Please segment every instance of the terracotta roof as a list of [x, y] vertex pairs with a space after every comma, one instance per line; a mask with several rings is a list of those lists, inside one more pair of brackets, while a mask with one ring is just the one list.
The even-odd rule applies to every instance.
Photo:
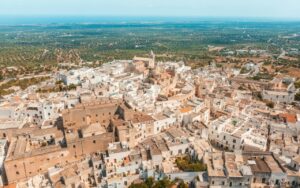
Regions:
[[10, 184], [3, 187], [5, 188], [16, 188], [16, 184], [14, 183], [12, 184]]
[[297, 116], [294, 114], [283, 113], [279, 114], [279, 117], [284, 118], [286, 122], [291, 123], [296, 123], [297, 121]]
[[180, 111], [181, 113], [185, 113], [191, 111], [193, 108], [189, 106], [187, 107], [181, 108]]
[[136, 113], [132, 116], [134, 117], [131, 119], [133, 123], [140, 123], [148, 121], [153, 121], [154, 119], [150, 116], [146, 114], [142, 113]]
[[257, 159], [254, 159], [255, 163], [255, 165], [250, 165], [251, 168], [254, 173], [271, 173], [271, 170], [268, 165], [265, 161], [259, 158], [255, 158]]

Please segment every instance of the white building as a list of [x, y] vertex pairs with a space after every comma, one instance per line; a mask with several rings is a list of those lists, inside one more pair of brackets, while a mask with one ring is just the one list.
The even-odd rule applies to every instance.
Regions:
[[1, 139], [0, 142], [0, 186], [4, 186], [4, 182], [6, 175], [5, 177], [4, 163], [8, 147], [8, 143], [6, 139]]
[[154, 124], [154, 134], [157, 134], [166, 129], [170, 128], [170, 127], [175, 125], [176, 123], [176, 118], [172, 117], [168, 117], [167, 115], [163, 114], [158, 114], [152, 117], [155, 119]]

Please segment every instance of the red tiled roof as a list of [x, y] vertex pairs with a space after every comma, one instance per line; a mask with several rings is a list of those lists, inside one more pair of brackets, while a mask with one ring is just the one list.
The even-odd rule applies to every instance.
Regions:
[[5, 188], [16, 188], [16, 184], [14, 183], [12, 184], [10, 184], [3, 187]]
[[285, 119], [286, 122], [291, 123], [296, 123], [297, 121], [297, 117], [295, 114], [283, 113], [282, 113], [278, 115], [280, 116], [280, 117]]

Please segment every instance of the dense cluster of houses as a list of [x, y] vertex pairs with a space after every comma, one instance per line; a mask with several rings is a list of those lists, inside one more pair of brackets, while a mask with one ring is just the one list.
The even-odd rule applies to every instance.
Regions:
[[[193, 70], [182, 62], [156, 62], [152, 51], [148, 58], [135, 57], [131, 60], [114, 61], [95, 68], [86, 67], [70, 70], [63, 70], [54, 74], [51, 79], [3, 97], [0, 104], [0, 184], [18, 187], [89, 187], [122, 188], [151, 177], [157, 180], [165, 178], [172, 180], [180, 179], [194, 187], [297, 187], [300, 183], [300, 142], [299, 138], [300, 128], [300, 111], [293, 103], [297, 90], [294, 85], [295, 79], [280, 74], [271, 81], [255, 81], [244, 77], [234, 68], [223, 68], [212, 65]], [[179, 167], [176, 160], [185, 156], [206, 166], [205, 170], [197, 171], [185, 170]], [[74, 90], [56, 92], [38, 93], [37, 89], [49, 86], [58, 81], [75, 86]], [[254, 94], [254, 90], [262, 92], [260, 100]], [[270, 107], [267, 102], [273, 102], [274, 106]]]

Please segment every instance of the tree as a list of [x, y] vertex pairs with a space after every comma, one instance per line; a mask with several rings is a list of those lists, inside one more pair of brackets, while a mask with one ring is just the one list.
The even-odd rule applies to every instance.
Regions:
[[274, 102], [270, 101], [267, 101], [266, 104], [269, 108], [274, 108]]
[[238, 122], [237, 121], [237, 120], [233, 120], [232, 123], [235, 127]]
[[54, 83], [57, 85], [63, 84], [63, 81], [59, 80]]
[[154, 184], [153, 188], [167, 188], [172, 186], [172, 182], [167, 178], [166, 177], [163, 179], [158, 181]]
[[239, 86], [238, 89], [239, 90], [245, 90], [243, 86]]
[[300, 88], [300, 81], [299, 79], [296, 83], [295, 81], [295, 86], [297, 89]]
[[68, 90], [75, 90], [77, 86], [75, 84], [71, 84], [68, 86]]
[[175, 162], [179, 169], [186, 172], [191, 172], [206, 171], [207, 169], [206, 165], [203, 162], [196, 159], [197, 160], [192, 160], [190, 156], [184, 156], [186, 157], [181, 157], [177, 158]]
[[257, 94], [258, 99], [262, 100], [262, 98], [263, 98], [261, 93], [260, 92], [258, 93]]
[[188, 186], [185, 182], [184, 184], [184, 181], [181, 180], [178, 185], [177, 187], [180, 188], [188, 188]]
[[298, 92], [295, 96], [295, 101], [300, 101], [300, 92]]
[[[136, 184], [132, 183], [129, 187], [130, 188], [169, 188], [176, 184], [175, 183], [170, 181], [167, 177], [163, 178], [162, 180], [156, 181], [155, 181], [153, 177], [150, 177], [146, 179], [145, 182], [139, 183], [134, 183]], [[185, 188], [184, 186], [183, 188]]]
[[145, 182], [146, 184], [149, 188], [153, 187], [154, 183], [155, 182], [153, 177], [148, 177], [150, 178], [147, 178]]
[[128, 187], [131, 188], [148, 188], [148, 186], [144, 183], [139, 183], [137, 184], [132, 184]]

